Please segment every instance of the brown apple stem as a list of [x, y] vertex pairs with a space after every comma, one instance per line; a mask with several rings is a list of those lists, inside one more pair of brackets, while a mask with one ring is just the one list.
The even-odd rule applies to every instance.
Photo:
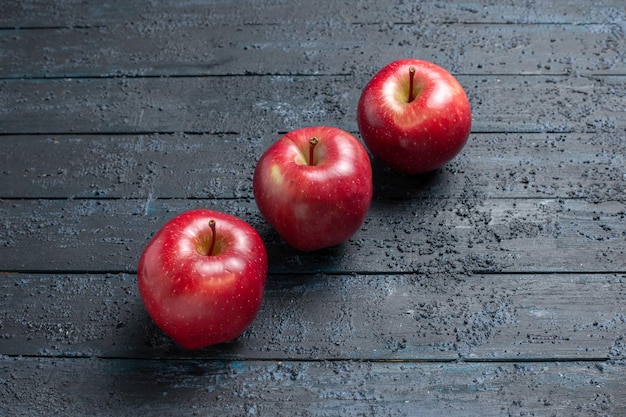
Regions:
[[414, 89], [414, 83], [415, 67], [410, 66], [409, 71], [409, 93], [408, 102], [412, 102], [415, 98]]
[[208, 257], [209, 256], [213, 255], [216, 239], [216, 223], [214, 219], [210, 219], [212, 220], [209, 220], [209, 226], [211, 229], [212, 234], [209, 249], [207, 253]]
[[316, 137], [314, 137], [309, 140], [309, 166], [313, 166], [315, 165], [314, 158], [314, 150], [316, 146], [319, 143], [319, 139]]

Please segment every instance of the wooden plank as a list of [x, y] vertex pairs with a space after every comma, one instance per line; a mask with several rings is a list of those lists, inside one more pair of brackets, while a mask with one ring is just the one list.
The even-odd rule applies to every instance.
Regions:
[[526, 364], [362, 362], [247, 362], [88, 360], [3, 358], [0, 374], [5, 389], [0, 391], [0, 399], [9, 415], [47, 415], [72, 416], [77, 414], [131, 416], [161, 416], [175, 410], [177, 416], [241, 416], [245, 415], [300, 416], [435, 416], [565, 415], [569, 416], [624, 415], [626, 408], [623, 392], [624, 364], [588, 363], [530, 363]]
[[137, 358], [142, 357], [246, 359], [387, 360], [469, 360], [512, 361], [561, 360], [613, 360], [626, 354], [620, 344], [626, 331], [626, 274], [491, 275], [433, 274], [269, 276], [262, 309], [250, 328], [235, 341], [196, 351], [187, 351], [177, 346], [151, 322], [139, 297], [135, 276], [126, 274], [90, 275], [4, 274], [1, 281], [0, 318], [2, 325], [0, 355]]
[[159, 76], [241, 75], [252, 74], [334, 75], [360, 72], [372, 75], [387, 63], [408, 55], [435, 62], [453, 72], [464, 74], [626, 74], [626, 65], [622, 53], [626, 46], [623, 34], [616, 24], [571, 25], [522, 25], [454, 24], [425, 26], [421, 24], [348, 24], [337, 22], [322, 26], [315, 22], [292, 26], [276, 25], [210, 25], [199, 21], [197, 27], [175, 20], [156, 25], [119, 23], [111, 26], [67, 29], [0, 31], [0, 48], [5, 58], [0, 71], [0, 78]]
[[[361, 90], [372, 74], [362, 74], [358, 77], [343, 76], [331, 77], [254, 76], [242, 77], [99, 79], [18, 80], [0, 80], [0, 101], [5, 106], [0, 114], [0, 134], [123, 133], [161, 133], [184, 132], [209, 133], [237, 133], [243, 136], [273, 135], [309, 125], [331, 125], [353, 132], [357, 131], [356, 109]], [[598, 77], [459, 76], [459, 80], [466, 90], [473, 108], [473, 132], [550, 132], [623, 131], [626, 122], [622, 87], [626, 81], [626, 76]]]
[[119, 22], [143, 22], [177, 20], [190, 24], [215, 21], [225, 24], [249, 24], [294, 25], [304, 20], [326, 22], [336, 20], [349, 23], [356, 22], [373, 23], [389, 21], [394, 22], [431, 22], [439, 24], [446, 22], [491, 23], [513, 22], [522, 23], [587, 23], [610, 22], [624, 18], [623, 3], [619, 0], [598, 0], [590, 7], [584, 2], [569, 0], [530, 2], [522, 0], [494, 3], [488, 0], [464, 0], [444, 3], [434, 0], [421, 1], [417, 4], [409, 2], [375, 2], [361, 3], [320, 0], [314, 3], [304, 0], [286, 2], [279, 0], [267, 0], [261, 1], [247, 0], [238, 2], [209, 0], [177, 2], [165, 1], [152, 1], [148, 4], [140, 0], [107, 2], [85, 2], [78, 0], [28, 0], [17, 2], [0, 2], [0, 27], [47, 27], [103, 26]]
[[0, 185], [0, 197], [17, 198], [80, 198], [84, 197], [113, 198], [252, 198], [252, 178], [256, 162], [269, 144], [271, 140], [251, 139], [236, 135], [193, 135], [179, 134], [167, 135], [152, 134], [146, 135], [84, 136], [4, 136], [0, 142], [0, 163], [3, 167]]
[[261, 217], [253, 201], [238, 200], [146, 200], [18, 200], [0, 201], [0, 216], [3, 226], [0, 230], [0, 271], [116, 271], [133, 272], [145, 244], [167, 220], [188, 209], [206, 207], [239, 216], [257, 229], [265, 241], [270, 259], [270, 271], [278, 273], [352, 273], [383, 273], [426, 271], [456, 273], [480, 271], [503, 272], [525, 272], [626, 271], [625, 242], [626, 229], [624, 204], [619, 201], [594, 202], [562, 199], [455, 199], [375, 200], [360, 231], [347, 242], [336, 247], [309, 253], [299, 252], [285, 245]]
[[[5, 136], [0, 142], [0, 198], [252, 198], [252, 178], [257, 160], [279, 135], [250, 138], [238, 135], [176, 134], [123, 135], [73, 135]], [[623, 174], [623, 156], [626, 152], [626, 132], [611, 134], [473, 134], [462, 153], [438, 172], [421, 177], [396, 175], [373, 159], [375, 199], [484, 197], [489, 198], [581, 198], [589, 200], [623, 200], [626, 192], [626, 178]]]

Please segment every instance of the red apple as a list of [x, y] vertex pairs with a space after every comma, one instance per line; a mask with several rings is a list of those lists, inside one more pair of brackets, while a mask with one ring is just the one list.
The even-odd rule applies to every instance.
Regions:
[[379, 71], [364, 88], [357, 107], [357, 122], [363, 141], [374, 157], [397, 171], [410, 174], [424, 173], [437, 169], [455, 157], [465, 145], [471, 131], [471, 110], [469, 101], [460, 83], [445, 69], [430, 62], [414, 59], [404, 59], [390, 63]]
[[340, 244], [355, 234], [362, 226], [371, 202], [373, 190], [371, 164], [366, 150], [359, 140], [349, 133], [333, 127], [319, 126], [304, 128], [292, 131], [279, 138], [261, 157], [256, 167], [253, 180], [253, 192], [259, 210], [265, 219], [290, 246], [302, 251], [312, 251]]
[[267, 253], [261, 237], [249, 224], [234, 216], [205, 209], [197, 209], [180, 214], [165, 224], [148, 243], [139, 261], [138, 278], [139, 291], [149, 315], [159, 327], [177, 343], [188, 349], [196, 349], [231, 340], [241, 335], [256, 316], [261, 306], [268, 266]]

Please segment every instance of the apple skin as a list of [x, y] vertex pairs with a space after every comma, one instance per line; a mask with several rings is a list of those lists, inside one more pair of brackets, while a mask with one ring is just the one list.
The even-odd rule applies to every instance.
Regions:
[[[397, 171], [408, 174], [419, 174], [436, 170], [451, 160], [459, 153], [466, 143], [471, 130], [472, 115], [469, 101], [460, 83], [445, 69], [430, 62], [410, 58], [392, 62], [380, 70], [365, 86], [357, 106], [357, 123], [362, 139], [372, 155], [386, 165]], [[414, 99], [409, 102], [410, 68], [415, 68], [414, 81]]]
[[[360, 141], [349, 133], [337, 128], [325, 126], [314, 126], [294, 130], [279, 138], [262, 156], [258, 162], [254, 173], [253, 190], [256, 203], [262, 215], [287, 244], [301, 251], [312, 251], [338, 245], [353, 236], [361, 227], [371, 204], [373, 190], [372, 169], [368, 153]], [[309, 165], [310, 141], [314, 137], [320, 141], [314, 146], [314, 165]]]
[[[261, 308], [268, 266], [267, 252], [262, 239], [253, 227], [236, 217], [223, 213], [205, 209], [197, 209], [182, 213], [169, 221], [159, 230], [146, 246], [140, 258], [137, 277], [140, 294], [148, 313], [156, 324], [177, 343], [186, 349], [197, 349], [234, 339], [241, 335], [253, 320]], [[213, 234], [210, 224], [211, 219], [215, 221], [215, 242], [212, 254], [207, 254]]]

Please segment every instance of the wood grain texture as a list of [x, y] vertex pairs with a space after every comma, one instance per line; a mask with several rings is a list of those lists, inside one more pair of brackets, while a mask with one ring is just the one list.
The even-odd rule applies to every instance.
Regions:
[[[74, 415], [333, 416], [625, 416], [626, 318], [626, 77], [624, 0], [495, 1], [487, 0], [425, 1], [247, 0], [139, 1], [26, 0], [0, 2], [0, 414], [9, 416]], [[260, 216], [253, 198], [251, 180], [257, 159], [282, 133], [311, 124], [333, 125], [359, 136], [355, 118], [357, 101], [366, 82], [383, 64], [408, 55], [435, 61], [455, 74], [468, 93], [473, 111], [473, 131], [464, 152], [437, 172], [421, 176], [400, 176], [374, 161], [374, 199], [365, 224], [353, 238], [338, 247], [307, 254], [288, 248]], [[242, 217], [260, 231], [269, 251], [270, 273], [262, 310], [248, 330], [235, 341], [195, 351], [182, 350], [152, 323], [138, 295], [135, 272], [143, 246], [165, 222], [186, 209], [210, 207]]]
[[[221, 135], [173, 133], [136, 135], [64, 135], [4, 136], [0, 142], [0, 198], [56, 198], [209, 199], [248, 199], [253, 197], [251, 181], [257, 161], [263, 153], [281, 134], [277, 134], [251, 138], [236, 134]], [[437, 172], [424, 176], [395, 175], [373, 158], [375, 199], [502, 198], [579, 198], [589, 201], [624, 200], [626, 196], [623, 167], [626, 150], [626, 132], [590, 134], [520, 134], [498, 133], [472, 134], [461, 154]]]
[[210, 24], [207, 20], [192, 24], [176, 20], [160, 24], [157, 31], [152, 21], [127, 23], [121, 22], [105, 27], [67, 28], [32, 31], [19, 29], [0, 31], [0, 45], [6, 58], [0, 70], [0, 78], [43, 78], [232, 75], [313, 75], [372, 74], [385, 64], [401, 57], [414, 57], [434, 62], [454, 73], [469, 74], [624, 74], [626, 67], [624, 56], [626, 45], [621, 28], [616, 23], [577, 25], [545, 25], [434, 24], [382, 23], [309, 22], [305, 25], [254, 25]]
[[[358, 77], [344, 76], [316, 77], [275, 76], [103, 79], [17, 80], [0, 80], [0, 101], [4, 103], [4, 110], [0, 115], [0, 134], [143, 133], [236, 133], [244, 136], [273, 135], [309, 125], [330, 125], [356, 133], [356, 110], [361, 90], [374, 73]], [[473, 112], [472, 132], [572, 132], [623, 131], [626, 121], [623, 90], [626, 76], [598, 77], [528, 76], [460, 76], [459, 80], [468, 94]]]
[[[607, 274], [475, 275], [418, 273], [397, 275], [274, 275], [269, 277], [265, 300], [259, 316], [243, 336], [232, 342], [198, 351], [188, 351], [178, 347], [151, 322], [140, 300], [134, 274], [81, 275], [9, 274], [1, 280], [0, 320], [3, 324], [3, 353], [9, 355], [120, 358], [201, 358], [285, 360], [380, 360], [441, 361], [464, 360], [497, 361], [560, 360], [618, 360], [626, 354], [621, 345], [622, 336], [626, 330], [626, 274]], [[36, 303], [42, 295], [55, 302]]]
[[343, 245], [314, 252], [299, 252], [287, 246], [261, 217], [253, 201], [237, 200], [147, 200], [24, 200], [0, 201], [0, 214], [5, 227], [0, 232], [0, 255], [3, 260], [3, 269], [9, 271], [117, 271], [134, 272], [142, 249], [155, 232], [171, 218], [188, 209], [203, 207], [228, 213], [240, 217], [257, 229], [265, 241], [270, 259], [270, 272], [333, 273], [358, 273], [418, 272], [426, 270], [454, 273], [481, 272], [626, 271], [624, 204], [615, 200], [599, 203], [576, 200], [533, 199], [526, 200], [493, 199], [374, 201], [361, 230]]
[[131, 416], [160, 416], [173, 410], [180, 416], [210, 415], [231, 416], [259, 415], [286, 416], [440, 416], [443, 409], [447, 415], [474, 415], [495, 416], [524, 414], [581, 416], [598, 415], [622, 415], [626, 410], [622, 400], [623, 386], [620, 366], [602, 363], [536, 363], [514, 364], [467, 363], [329, 362], [299, 362], [281, 361], [259, 362], [86, 360], [25, 358], [21, 359], [3, 359], [0, 374], [6, 389], [0, 392], [0, 398], [12, 414], [50, 414], [73, 416], [77, 414]]
[[281, 0], [246, 0], [237, 2], [209, 0], [174, 2], [163, 0], [153, 1], [148, 4], [140, 0], [86, 3], [79, 0], [59, 0], [52, 2], [41, 0], [27, 0], [19, 2], [1, 2], [0, 7], [0, 26], [10, 28], [49, 27], [104, 26], [121, 22], [147, 21], [153, 24], [175, 20], [191, 23], [215, 21], [226, 24], [247, 23], [257, 25], [291, 25], [300, 24], [304, 21], [333, 21], [365, 23], [398, 22], [421, 24], [430, 22], [437, 24], [448, 22], [504, 24], [502, 23], [582, 23], [623, 22], [626, 14], [621, 0], [596, 0], [591, 9], [588, 3], [575, 0], [536, 2], [517, 0], [495, 3], [489, 0], [461, 0], [443, 3], [435, 0], [430, 0], [414, 3], [401, 1], [357, 3], [350, 1], [323, 0], [313, 3], [303, 0], [285, 2]]

